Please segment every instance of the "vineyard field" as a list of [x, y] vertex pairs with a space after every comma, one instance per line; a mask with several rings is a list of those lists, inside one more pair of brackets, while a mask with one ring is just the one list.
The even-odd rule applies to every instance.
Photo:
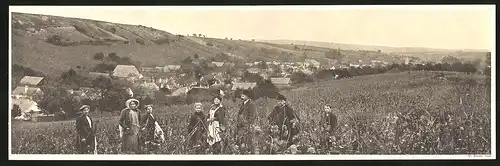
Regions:
[[[258, 113], [257, 123], [260, 128], [256, 134], [254, 142], [258, 148], [255, 153], [264, 154], [456, 154], [491, 154], [491, 90], [490, 77], [472, 74], [445, 72], [444, 78], [437, 78], [437, 72], [413, 72], [389, 73], [356, 77], [349, 79], [326, 81], [308, 84], [297, 90], [289, 90], [280, 92], [286, 96], [290, 105], [299, 114], [301, 131], [294, 139], [293, 148], [285, 147], [286, 143], [271, 139], [268, 133], [269, 127], [266, 120], [276, 103], [275, 99], [260, 98], [255, 101]], [[11, 132], [12, 154], [72, 154], [77, 153], [75, 146], [76, 131], [74, 121], [63, 121], [59, 122], [19, 123], [12, 124]], [[176, 105], [172, 106], [157, 106], [154, 111], [160, 118], [166, 141], [155, 154], [192, 154], [193, 150], [184, 146], [187, 135], [188, 117], [193, 112], [192, 105]], [[117, 117], [96, 119], [98, 154], [118, 154], [120, 150], [120, 141]], [[320, 119], [324, 103], [331, 105], [338, 118], [339, 126], [333, 136], [327, 137], [320, 127]], [[240, 102], [226, 99], [221, 102], [228, 110], [226, 116], [228, 123], [227, 136], [233, 136], [236, 116]], [[228, 137], [227, 146], [224, 150], [224, 154], [241, 154], [231, 137]], [[321, 140], [331, 140], [329, 146], [320, 145]], [[209, 103], [204, 103], [204, 114], [208, 113]]]

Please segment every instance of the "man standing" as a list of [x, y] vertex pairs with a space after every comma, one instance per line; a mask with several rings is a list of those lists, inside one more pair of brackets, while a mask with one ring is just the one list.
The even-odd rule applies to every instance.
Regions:
[[272, 127], [273, 126], [277, 126], [277, 127], [279, 131], [279, 139], [282, 140], [286, 140], [290, 146], [292, 143], [292, 139], [298, 132], [298, 123], [299, 119], [292, 108], [287, 104], [285, 96], [284, 96], [280, 94], [277, 98], [278, 105], [277, 105], [268, 117], [268, 120]]
[[80, 110], [81, 114], [76, 120], [77, 140], [77, 148], [79, 152], [79, 153], [83, 154], [90, 153], [94, 150], [95, 136], [95, 132], [92, 119], [88, 116], [88, 114], [90, 110], [90, 106], [86, 105], [80, 106]]
[[241, 96], [243, 103], [240, 108], [238, 112], [236, 131], [236, 142], [238, 146], [251, 152], [253, 152], [254, 148], [253, 143], [253, 129], [256, 118], [256, 107], [252, 100], [250, 98], [251, 94], [249, 90], [244, 90]]

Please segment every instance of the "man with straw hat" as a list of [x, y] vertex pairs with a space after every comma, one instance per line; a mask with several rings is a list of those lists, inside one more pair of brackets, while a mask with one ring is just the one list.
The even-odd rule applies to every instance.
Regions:
[[79, 112], [81, 115], [76, 119], [77, 141], [76, 143], [79, 153], [83, 154], [90, 153], [94, 150], [95, 146], [95, 130], [93, 126], [93, 122], [91, 117], [88, 114], [90, 110], [90, 106], [86, 105], [84, 105], [80, 107]]
[[138, 109], [139, 101], [136, 99], [128, 99], [125, 104], [126, 104], [126, 108], [121, 111], [121, 113], [119, 121], [119, 125], [121, 126], [123, 135], [122, 138], [122, 145], [121, 152], [124, 153], [129, 153], [136, 154], [140, 152], [139, 143], [140, 119], [139, 121], [140, 115], [140, 113]]

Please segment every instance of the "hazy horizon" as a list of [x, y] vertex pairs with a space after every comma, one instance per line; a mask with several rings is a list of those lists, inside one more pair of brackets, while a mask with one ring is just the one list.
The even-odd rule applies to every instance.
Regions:
[[492, 51], [495, 47], [495, 6], [453, 6], [436, 5], [432, 6], [381, 6], [352, 6], [348, 7], [338, 6], [325, 6], [315, 7], [309, 6], [301, 8], [294, 6], [257, 7], [251, 6], [205, 7], [178, 7], [160, 6], [150, 7], [100, 7], [64, 6], [9, 6], [11, 12], [48, 15], [96, 20], [123, 24], [142, 25], [166, 31], [175, 34], [190, 35], [194, 33], [216, 38], [228, 38], [250, 40], [284, 40], [307, 41], [362, 45], [392, 47], [409, 47], [462, 50], [488, 50]]

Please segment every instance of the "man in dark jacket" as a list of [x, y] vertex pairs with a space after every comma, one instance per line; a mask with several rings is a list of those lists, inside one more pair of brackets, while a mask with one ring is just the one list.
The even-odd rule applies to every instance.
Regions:
[[300, 119], [299, 118], [295, 113], [293, 109], [286, 103], [286, 97], [280, 94], [277, 98], [278, 105], [277, 105], [268, 117], [268, 120], [272, 127], [273, 126], [278, 126], [279, 134], [279, 139], [282, 140], [286, 140], [291, 146], [293, 136], [295, 136], [298, 132], [298, 123]]
[[237, 145], [253, 153], [254, 148], [253, 144], [253, 140], [254, 134], [253, 129], [256, 119], [256, 107], [250, 97], [251, 95], [250, 91], [246, 90], [242, 92], [241, 98], [243, 101], [243, 103], [240, 108], [238, 112], [236, 131], [236, 139]]
[[76, 143], [79, 153], [84, 154], [88, 153], [92, 153], [94, 149], [95, 137], [95, 131], [93, 126], [93, 122], [89, 115], [88, 114], [90, 110], [90, 106], [86, 105], [83, 105], [80, 109], [81, 115], [76, 119], [77, 141]]

